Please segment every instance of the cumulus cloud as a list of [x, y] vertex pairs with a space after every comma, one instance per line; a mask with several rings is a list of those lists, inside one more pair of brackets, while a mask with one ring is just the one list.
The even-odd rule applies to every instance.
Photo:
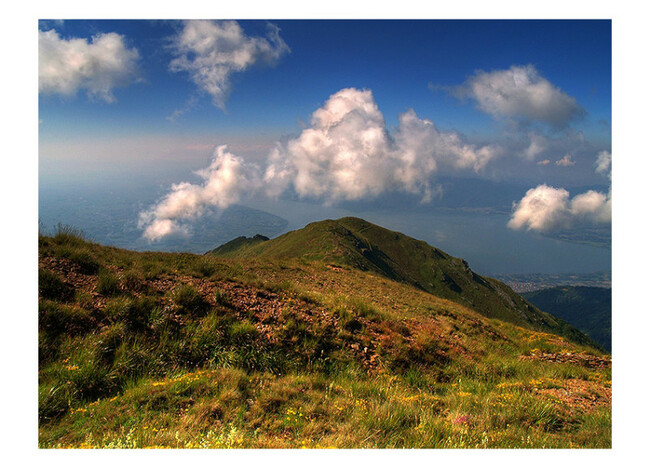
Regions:
[[298, 196], [322, 200], [328, 204], [346, 200], [370, 199], [392, 189], [420, 195], [423, 201], [429, 201], [436, 190], [431, 187], [432, 175], [442, 168], [478, 171], [500, 154], [500, 148], [492, 146], [478, 146], [465, 142], [458, 133], [438, 130], [431, 120], [419, 118], [414, 111], [408, 111], [399, 116], [399, 125], [393, 135], [387, 130], [384, 118], [370, 91], [348, 88], [331, 95], [324, 105], [312, 114], [310, 126], [302, 131], [300, 135], [283, 143], [278, 143], [268, 156], [264, 172], [227, 151], [225, 146], [217, 147], [211, 167], [197, 173], [205, 180], [199, 185], [185, 182], [172, 186], [172, 190], [154, 206], [140, 215], [140, 228], [144, 230], [144, 237], [154, 241], [167, 235], [188, 233], [188, 223], [212, 208], [224, 208], [238, 201], [243, 194], [263, 193], [275, 198], [288, 190], [293, 190]]
[[280, 36], [278, 27], [272, 24], [268, 25], [267, 37], [248, 37], [236, 21], [220, 21], [194, 20], [185, 22], [182, 30], [172, 38], [171, 49], [175, 57], [170, 64], [171, 70], [177, 72], [187, 72], [196, 85], [211, 96], [214, 105], [223, 109], [231, 88], [230, 76], [234, 73], [243, 71], [260, 62], [272, 64], [291, 50]]
[[566, 154], [562, 159], [556, 161], [555, 163], [557, 166], [561, 166], [566, 167], [575, 165], [575, 161], [573, 161], [571, 156], [570, 154]]
[[511, 229], [522, 229], [533, 230], [543, 232], [547, 232], [559, 229], [566, 229], [585, 224], [602, 224], [611, 222], [611, 193], [605, 194], [591, 190], [578, 195], [571, 199], [568, 191], [564, 189], [551, 187], [544, 184], [528, 190], [524, 197], [513, 206], [513, 213], [508, 225]]
[[240, 158], [227, 151], [227, 146], [223, 145], [216, 148], [211, 164], [206, 168], [196, 172], [204, 181], [200, 184], [195, 184], [184, 182], [172, 185], [171, 191], [160, 200], [151, 208], [140, 213], [138, 227], [144, 230], [143, 236], [151, 242], [170, 235], [190, 235], [189, 223], [212, 209], [224, 209], [239, 200], [242, 194], [259, 189], [261, 181], [258, 168], [253, 165], [247, 164]]
[[598, 155], [596, 163], [596, 172], [605, 175], [611, 179], [611, 153], [607, 151], [601, 151]]
[[465, 84], [455, 89], [457, 95], [475, 100], [480, 110], [497, 118], [503, 118], [530, 121], [539, 121], [555, 127], [565, 127], [574, 118], [584, 113], [584, 109], [570, 96], [542, 76], [533, 65], [521, 66], [513, 66], [506, 70], [498, 70], [490, 72], [480, 71], [468, 79]]
[[550, 164], [551, 161], [547, 159], [539, 161], [538, 160], [537, 165], [546, 165]]
[[[588, 225], [606, 224], [611, 223], [611, 211], [612, 207], [611, 194], [611, 187], [607, 194], [591, 190], [571, 198], [569, 192], [562, 188], [556, 188], [543, 184], [529, 190], [521, 200], [513, 204], [513, 212], [508, 226], [513, 229], [523, 229], [547, 232], [559, 229], [568, 229]], [[602, 150], [599, 154], [596, 164], [596, 172], [605, 174], [611, 178], [609, 171], [611, 166], [611, 153]], [[569, 154], [555, 163], [559, 165], [574, 165]]]
[[422, 195], [424, 200], [429, 200], [432, 194], [429, 182], [431, 175], [441, 167], [478, 170], [499, 154], [499, 148], [490, 146], [478, 147], [464, 142], [458, 133], [439, 131], [430, 120], [419, 118], [412, 109], [399, 116], [399, 126], [394, 135], [390, 135], [386, 127], [383, 114], [379, 110], [370, 90], [347, 88], [332, 95], [324, 105], [313, 113], [310, 127], [284, 145], [278, 145], [271, 155], [265, 175], [270, 194], [277, 195], [291, 185], [299, 196], [322, 198], [328, 203], [373, 197], [387, 190], [401, 190]]
[[524, 156], [529, 160], [533, 160], [539, 155], [545, 151], [548, 147], [548, 143], [547, 139], [540, 135], [532, 132], [528, 134], [530, 142], [529, 145], [524, 151]]
[[54, 30], [39, 31], [39, 92], [46, 94], [74, 95], [80, 90], [85, 90], [89, 97], [111, 102], [116, 101], [113, 92], [114, 88], [127, 85], [136, 79], [139, 56], [137, 49], [127, 47], [124, 36], [114, 33], [104, 33], [93, 36], [90, 41], [83, 38], [64, 39]]

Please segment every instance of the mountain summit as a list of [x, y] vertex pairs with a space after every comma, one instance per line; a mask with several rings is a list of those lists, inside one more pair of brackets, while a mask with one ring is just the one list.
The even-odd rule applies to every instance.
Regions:
[[400, 282], [409, 284], [441, 298], [448, 299], [469, 307], [489, 318], [495, 318], [538, 330], [562, 335], [578, 343], [596, 345], [591, 339], [562, 320], [540, 310], [525, 300], [502, 282], [473, 272], [465, 260], [450, 255], [422, 241], [354, 217], [346, 217], [336, 220], [327, 220], [311, 223], [301, 229], [289, 232], [271, 240], [259, 235], [252, 238], [240, 237], [213, 250], [209, 254], [230, 258], [247, 259], [297, 259], [320, 262], [331, 266], [355, 269], [372, 273]]

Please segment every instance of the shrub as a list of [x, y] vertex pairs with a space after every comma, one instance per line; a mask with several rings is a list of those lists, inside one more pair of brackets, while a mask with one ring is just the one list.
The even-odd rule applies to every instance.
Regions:
[[221, 351], [226, 342], [225, 337], [229, 331], [232, 323], [232, 318], [214, 311], [202, 319], [195, 331], [191, 334], [190, 347], [193, 362], [209, 361], [208, 360], [215, 359], [217, 354]]
[[414, 340], [410, 341], [400, 336], [393, 340], [389, 347], [382, 350], [385, 354], [385, 358], [389, 361], [392, 368], [398, 370], [407, 370], [416, 367], [443, 366], [449, 363], [450, 359], [446, 353], [447, 349], [435, 336], [421, 330], [416, 336]]

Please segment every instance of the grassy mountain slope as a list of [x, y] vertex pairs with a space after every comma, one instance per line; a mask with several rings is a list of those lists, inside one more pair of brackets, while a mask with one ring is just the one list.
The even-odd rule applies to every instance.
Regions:
[[541, 309], [559, 317], [587, 334], [606, 350], [611, 351], [611, 288], [575, 286], [559, 286], [552, 288], [544, 289], [522, 294], [526, 299]]
[[212, 254], [232, 258], [285, 259], [298, 258], [308, 261], [317, 261], [376, 273], [390, 279], [410, 284], [439, 297], [449, 299], [470, 307], [488, 317], [497, 318], [543, 331], [560, 334], [580, 343], [595, 345], [592, 340], [562, 320], [539, 310], [524, 300], [506, 285], [497, 280], [479, 275], [472, 271], [464, 259], [456, 258], [424, 242], [373, 224], [361, 219], [348, 217], [337, 220], [327, 220], [309, 224], [305, 228], [287, 233], [272, 240], [263, 241], [259, 239], [237, 240], [211, 251]]
[[482, 315], [468, 307], [376, 273], [300, 259], [230, 259], [207, 255], [135, 252], [88, 243], [73, 232], [63, 230], [52, 237], [39, 236], [39, 447], [611, 447], [611, 362], [608, 355], [560, 337]]
[[209, 252], [217, 255], [228, 255], [234, 252], [239, 251], [243, 249], [269, 240], [269, 238], [265, 236], [258, 234], [250, 238], [244, 236], [240, 236], [226, 243]]

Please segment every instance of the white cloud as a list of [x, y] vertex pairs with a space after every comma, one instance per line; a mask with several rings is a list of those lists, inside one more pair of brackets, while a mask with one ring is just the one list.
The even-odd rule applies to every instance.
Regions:
[[571, 156], [570, 154], [566, 154], [562, 159], [556, 161], [554, 165], [560, 166], [567, 167], [575, 165], [575, 161], [573, 161]]
[[276, 197], [291, 188], [301, 197], [315, 198], [329, 204], [344, 200], [356, 200], [372, 198], [392, 189], [420, 195], [423, 201], [429, 201], [436, 191], [430, 184], [433, 175], [441, 168], [478, 171], [500, 154], [500, 148], [491, 146], [478, 147], [464, 142], [458, 133], [439, 131], [431, 121], [419, 118], [412, 109], [399, 116], [399, 125], [394, 135], [390, 134], [370, 90], [347, 88], [332, 95], [323, 106], [312, 113], [311, 126], [303, 130], [299, 136], [283, 144], [278, 143], [268, 155], [263, 179], [259, 168], [228, 152], [225, 146], [217, 147], [211, 167], [197, 173], [205, 180], [200, 186], [186, 182], [173, 185], [171, 191], [154, 206], [140, 215], [140, 227], [147, 239], [156, 240], [166, 235], [187, 232], [188, 223], [212, 208], [224, 208], [238, 201], [241, 196], [263, 191], [268, 196]]
[[[571, 199], [568, 191], [561, 188], [556, 188], [543, 184], [529, 190], [519, 202], [513, 204], [513, 212], [508, 224], [509, 228], [533, 230], [543, 232], [547, 232], [559, 229], [566, 229], [589, 225], [607, 224], [611, 223], [612, 213], [611, 186], [607, 194], [591, 190], [577, 195]], [[596, 162], [596, 172], [605, 173], [611, 178], [609, 171], [611, 164], [611, 152], [601, 151]], [[568, 153], [563, 159], [556, 161], [556, 165], [574, 165]]]
[[546, 165], [550, 164], [551, 161], [547, 159], [539, 161], [538, 160], [537, 165]]
[[46, 94], [74, 95], [81, 89], [85, 90], [90, 97], [112, 102], [115, 100], [113, 93], [114, 88], [127, 85], [137, 77], [138, 50], [134, 48], [128, 49], [124, 37], [115, 33], [106, 33], [93, 36], [90, 42], [82, 38], [63, 39], [54, 29], [47, 31], [39, 31], [39, 92]]
[[170, 192], [149, 209], [140, 213], [138, 228], [145, 230], [143, 236], [151, 241], [173, 234], [189, 234], [189, 226], [185, 223], [193, 221], [212, 209], [223, 209], [238, 201], [242, 194], [259, 189], [260, 185], [259, 171], [256, 166], [247, 164], [240, 158], [227, 151], [227, 147], [223, 145], [216, 148], [210, 166], [197, 172], [203, 180], [203, 184], [195, 184], [184, 182], [173, 185]]
[[498, 155], [500, 149], [490, 146], [478, 147], [463, 142], [457, 133], [439, 131], [431, 121], [419, 118], [412, 109], [399, 116], [399, 127], [392, 137], [386, 128], [383, 115], [379, 110], [370, 90], [348, 88], [331, 95], [325, 105], [313, 113], [310, 127], [302, 131], [301, 135], [284, 145], [278, 145], [271, 155], [265, 177], [270, 195], [278, 195], [291, 184], [299, 196], [321, 198], [330, 203], [342, 200], [354, 200], [376, 196], [385, 191], [394, 189], [422, 195], [424, 200], [429, 200], [432, 194], [429, 184], [430, 176], [441, 167], [480, 170], [491, 159]]
[[598, 156], [596, 163], [596, 172], [605, 175], [611, 179], [611, 153], [607, 151], [601, 151]]
[[529, 190], [523, 198], [513, 206], [513, 213], [508, 225], [511, 229], [525, 229], [546, 232], [559, 229], [565, 229], [585, 224], [602, 224], [611, 222], [611, 193], [605, 194], [591, 190], [578, 195], [571, 199], [568, 191], [564, 189], [551, 187], [544, 184]]
[[242, 72], [257, 62], [273, 63], [290, 50], [279, 34], [279, 28], [269, 23], [267, 38], [246, 36], [239, 24], [235, 21], [221, 21], [193, 20], [184, 22], [184, 27], [172, 40], [172, 51], [176, 56], [170, 63], [171, 71], [188, 72], [193, 82], [203, 91], [207, 92], [215, 105], [223, 109], [231, 88], [230, 77], [234, 72]]
[[530, 143], [528, 147], [524, 150], [524, 156], [529, 160], [534, 160], [537, 156], [545, 151], [548, 147], [548, 143], [546, 139], [542, 136], [538, 134], [530, 132], [529, 135]]
[[573, 98], [541, 76], [535, 67], [531, 65], [523, 66], [513, 66], [509, 69], [489, 72], [480, 71], [468, 79], [465, 84], [455, 90], [457, 95], [470, 97], [475, 100], [482, 111], [494, 117], [543, 122], [555, 127], [564, 127], [575, 117], [584, 113], [583, 109]]

